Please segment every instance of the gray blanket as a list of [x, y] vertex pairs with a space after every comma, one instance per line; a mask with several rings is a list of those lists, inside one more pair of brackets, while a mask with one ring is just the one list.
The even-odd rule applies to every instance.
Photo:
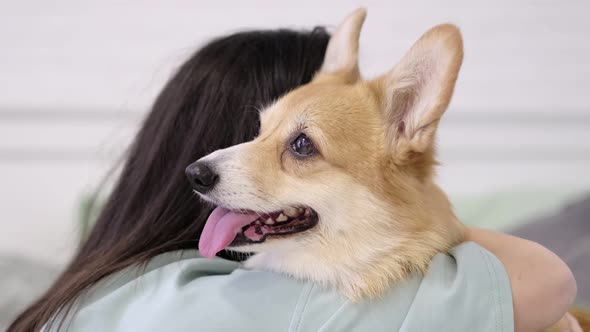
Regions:
[[568, 205], [563, 208], [557, 213], [537, 218], [516, 229], [511, 232], [515, 235], [537, 242], [545, 246], [554, 252], [564, 260], [569, 266], [573, 272], [576, 278], [578, 287], [578, 295], [577, 302], [582, 305], [590, 306], [590, 195], [585, 198]]
[[0, 331], [5, 331], [10, 323], [20, 311], [24, 309], [34, 299], [38, 297], [49, 287], [51, 282], [57, 277], [58, 269], [45, 264], [14, 256], [0, 256]]

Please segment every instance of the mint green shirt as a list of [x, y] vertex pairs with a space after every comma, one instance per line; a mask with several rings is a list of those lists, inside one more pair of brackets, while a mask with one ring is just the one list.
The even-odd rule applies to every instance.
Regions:
[[70, 331], [100, 332], [137, 331], [177, 331], [181, 332], [212, 331], [287, 331], [291, 332], [316, 331], [454, 331], [514, 331], [511, 289], [507, 274], [497, 258], [477, 244], [468, 242], [455, 247], [447, 254], [436, 255], [424, 277], [417, 276], [396, 285], [381, 299], [358, 304], [351, 303], [332, 290], [322, 288], [312, 283], [300, 282], [278, 274], [241, 269], [238, 263], [217, 258], [209, 259], [200, 257], [197, 251], [171, 252], [154, 258], [145, 270], [129, 269], [107, 279], [80, 300], [77, 311], [70, 321]]

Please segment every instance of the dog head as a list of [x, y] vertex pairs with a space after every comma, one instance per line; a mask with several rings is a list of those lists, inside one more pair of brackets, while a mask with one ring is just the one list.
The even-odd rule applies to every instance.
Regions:
[[462, 59], [462, 41], [458, 29], [451, 25], [436, 26], [424, 34], [390, 71], [372, 80], [361, 79], [357, 62], [360, 31], [366, 15], [365, 9], [358, 9], [345, 19], [330, 40], [322, 67], [311, 82], [289, 93], [262, 111], [260, 135], [252, 141], [214, 152], [188, 167], [187, 174], [200, 196], [218, 206], [209, 218], [201, 237], [200, 248], [204, 256], [212, 256], [222, 249], [257, 253], [250, 261], [250, 266], [285, 272], [295, 276], [338, 285], [353, 298], [359, 293], [379, 293], [371, 288], [371, 273], [391, 280], [402, 277], [413, 270], [422, 270], [435, 253], [448, 248], [459, 239], [461, 227], [454, 217], [445, 196], [432, 181], [434, 162], [434, 138], [438, 124], [450, 101]]

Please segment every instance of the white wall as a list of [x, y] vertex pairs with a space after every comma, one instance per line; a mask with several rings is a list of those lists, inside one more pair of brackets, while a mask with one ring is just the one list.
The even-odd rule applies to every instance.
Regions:
[[369, 14], [361, 41], [361, 70], [369, 76], [390, 68], [421, 33], [436, 23], [453, 22], [460, 26], [464, 35], [466, 57], [453, 102], [441, 129], [441, 182], [452, 194], [468, 194], [524, 186], [589, 186], [587, 171], [590, 167], [590, 29], [590, 2], [581, 0], [475, 1], [369, 1], [362, 3], [347, 1], [180, 1], [56, 1], [23, 0], [0, 3], [0, 210], [0, 252], [17, 252], [33, 257], [63, 262], [71, 252], [76, 233], [73, 227], [78, 195], [92, 187], [123, 149], [156, 94], [172, 71], [197, 47], [213, 36], [248, 28], [334, 26], [346, 13], [360, 4], [368, 6]]

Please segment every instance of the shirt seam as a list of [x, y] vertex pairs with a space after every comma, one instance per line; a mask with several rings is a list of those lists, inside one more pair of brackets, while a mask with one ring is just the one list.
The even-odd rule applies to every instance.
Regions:
[[317, 332], [319, 332], [323, 331], [326, 326], [331, 322], [338, 313], [340, 313], [349, 302], [347, 301], [343, 303], [330, 315], [330, 316], [317, 330]]
[[312, 290], [314, 289], [315, 285], [311, 284], [309, 287], [305, 287], [302, 291], [296, 303], [294, 311], [292, 315], [288, 330], [290, 332], [296, 332], [300, 331], [301, 326], [304, 313], [311, 297]]
[[494, 306], [495, 310], [494, 320], [495, 322], [496, 331], [505, 331], [505, 326], [503, 316], [502, 294], [501, 293], [498, 284], [497, 275], [493, 267], [489, 257], [482, 249], [478, 249], [479, 252], [486, 264], [486, 268], [488, 276], [491, 282], [491, 296], [496, 305]]
[[[415, 301], [419, 291], [420, 290], [418, 286], [418, 289], [414, 293], [412, 299], [404, 316], [403, 320], [401, 320], [402, 324], [401, 322], [400, 328], [403, 327], [408, 316]], [[422, 280], [424, 279], [423, 275], [422, 277], [421, 275]]]

